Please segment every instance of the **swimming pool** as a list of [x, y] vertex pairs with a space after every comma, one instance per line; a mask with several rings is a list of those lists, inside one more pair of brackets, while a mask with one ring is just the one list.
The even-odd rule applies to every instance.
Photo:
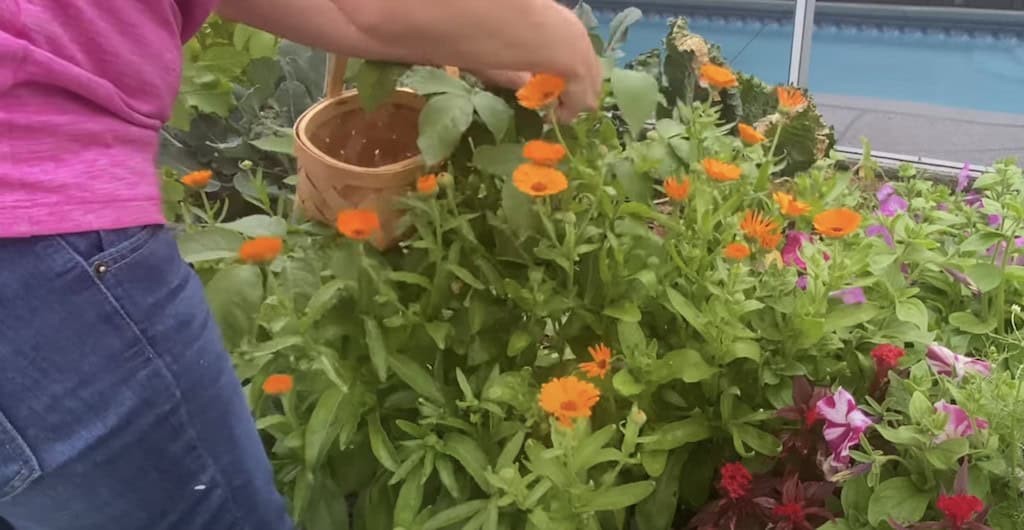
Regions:
[[[810, 71], [810, 89], [819, 93], [914, 102], [985, 111], [1024, 114], [1024, 32], [993, 32], [904, 27], [875, 24], [818, 22], [814, 35]], [[693, 31], [718, 44], [735, 69], [755, 75], [770, 83], [781, 83], [787, 80], [793, 24], [767, 18], [698, 16], [687, 16]], [[677, 13], [645, 13], [644, 18], [632, 27], [624, 50], [629, 58], [661, 44], [670, 16], [689, 15], [681, 10]], [[614, 13], [600, 9], [596, 15], [606, 28]]]

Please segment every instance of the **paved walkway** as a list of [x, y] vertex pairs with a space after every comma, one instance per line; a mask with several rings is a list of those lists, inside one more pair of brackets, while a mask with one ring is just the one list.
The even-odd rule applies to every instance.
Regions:
[[838, 146], [860, 147], [862, 136], [869, 139], [873, 150], [951, 161], [988, 165], [995, 161], [1015, 156], [1024, 164], [1024, 108], [1021, 114], [994, 113], [951, 108], [915, 103], [857, 97], [829, 95], [817, 93], [815, 99], [827, 121], [835, 126]]

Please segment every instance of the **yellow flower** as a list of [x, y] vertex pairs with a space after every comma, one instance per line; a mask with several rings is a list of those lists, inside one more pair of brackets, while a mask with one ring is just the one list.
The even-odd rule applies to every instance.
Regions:
[[519, 166], [513, 173], [513, 185], [522, 192], [533, 197], [540, 197], [552, 195], [562, 192], [568, 188], [568, 182], [566, 176], [560, 171], [554, 168], [531, 163], [527, 163]]
[[779, 102], [779, 108], [783, 111], [789, 113], [793, 113], [801, 111], [807, 104], [807, 100], [803, 93], [798, 88], [780, 86], [776, 89]]
[[283, 249], [283, 239], [276, 237], [261, 237], [245, 241], [239, 249], [239, 259], [248, 263], [266, 263], [274, 260], [280, 254]]
[[751, 250], [748, 245], [740, 242], [734, 242], [726, 246], [723, 251], [724, 256], [730, 260], [739, 261], [745, 259], [751, 255]]
[[689, 177], [686, 177], [681, 181], [673, 177], [664, 180], [663, 185], [665, 193], [672, 201], [679, 202], [687, 199], [691, 188], [691, 181]]
[[342, 234], [351, 239], [358, 240], [364, 240], [368, 239], [381, 228], [380, 220], [376, 211], [367, 209], [348, 209], [339, 212], [337, 218], [337, 228]]
[[547, 166], [555, 166], [566, 156], [566, 148], [561, 143], [553, 143], [540, 140], [532, 140], [525, 144], [523, 150], [523, 156], [528, 160], [535, 164]]
[[749, 237], [753, 239], [760, 239], [778, 230], [779, 224], [761, 213], [752, 210], [748, 210], [740, 224], [740, 229]]
[[740, 123], [738, 126], [739, 135], [743, 143], [747, 145], [754, 145], [759, 144], [765, 141], [767, 138], [753, 127], [744, 123]]
[[847, 208], [838, 208], [823, 212], [814, 217], [813, 223], [816, 231], [825, 236], [831, 238], [839, 238], [847, 236], [856, 230], [860, 225], [862, 218], [860, 214]]
[[811, 205], [800, 201], [790, 194], [783, 192], [776, 192], [772, 195], [774, 200], [779, 206], [783, 215], [791, 217], [798, 217], [806, 214], [811, 211]]
[[703, 160], [703, 166], [707, 174], [711, 179], [722, 182], [733, 181], [739, 180], [743, 170], [738, 166], [714, 159], [709, 158]]
[[565, 80], [561, 77], [550, 74], [539, 73], [534, 75], [527, 83], [516, 92], [517, 99], [520, 105], [528, 109], [539, 110], [547, 107], [558, 100], [566, 85]]
[[571, 427], [573, 418], [590, 417], [594, 405], [600, 400], [600, 391], [592, 384], [571, 376], [562, 378], [555, 378], [541, 386], [539, 402], [542, 409], [556, 418], [560, 424], [566, 427]]
[[429, 174], [418, 178], [416, 184], [417, 190], [420, 194], [431, 195], [436, 193], [438, 189], [438, 185], [437, 176], [433, 174]]
[[199, 171], [194, 171], [187, 174], [181, 178], [181, 182], [188, 187], [195, 189], [201, 189], [206, 187], [209, 183], [213, 176], [213, 172], [210, 170], [197, 170]]
[[294, 379], [291, 375], [283, 374], [271, 374], [264, 382], [262, 386], [264, 393], [271, 395], [283, 395], [291, 392], [294, 386]]
[[733, 88], [738, 86], [738, 80], [731, 70], [725, 67], [717, 65], [711, 63], [707, 63], [700, 67], [700, 81], [704, 84], [720, 90], [723, 89]]
[[600, 378], [604, 378], [610, 367], [612, 352], [604, 343], [588, 347], [588, 351], [593, 359], [593, 362], [585, 362], [580, 364], [579, 368], [591, 377]]

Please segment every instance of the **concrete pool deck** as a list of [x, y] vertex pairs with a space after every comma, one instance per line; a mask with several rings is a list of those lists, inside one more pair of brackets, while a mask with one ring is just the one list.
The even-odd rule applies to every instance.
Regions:
[[995, 113], [908, 102], [815, 93], [814, 98], [826, 120], [835, 126], [837, 145], [847, 147], [861, 147], [861, 137], [868, 138], [874, 150], [956, 162], [989, 165], [995, 161], [1015, 156], [1024, 163], [1024, 114]]

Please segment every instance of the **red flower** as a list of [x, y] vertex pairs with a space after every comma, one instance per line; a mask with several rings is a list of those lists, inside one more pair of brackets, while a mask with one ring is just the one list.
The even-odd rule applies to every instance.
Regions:
[[835, 516], [823, 506], [834, 490], [834, 484], [823, 482], [801, 482], [799, 478], [793, 475], [785, 482], [781, 490], [781, 501], [773, 506], [772, 515], [776, 522], [774, 529], [779, 530], [814, 530]]
[[971, 495], [962, 494], [958, 495], [940, 495], [936, 503], [937, 508], [944, 514], [948, 522], [958, 529], [973, 519], [974, 515], [981, 512], [984, 508], [983, 502], [978, 497]]
[[781, 519], [788, 520], [790, 524], [797, 526], [807, 526], [806, 516], [802, 504], [796, 503], [790, 503], [788, 504], [782, 504], [775, 507], [772, 513], [773, 516]]
[[724, 492], [732, 499], [738, 499], [747, 496], [750, 492], [751, 485], [753, 477], [743, 464], [738, 462], [734, 462], [723, 465], [720, 470], [721, 478], [719, 484], [720, 488]]
[[871, 356], [875, 361], [876, 369], [880, 372], [885, 373], [898, 366], [899, 360], [905, 355], [905, 351], [897, 346], [890, 344], [883, 344], [878, 346], [871, 351]]

